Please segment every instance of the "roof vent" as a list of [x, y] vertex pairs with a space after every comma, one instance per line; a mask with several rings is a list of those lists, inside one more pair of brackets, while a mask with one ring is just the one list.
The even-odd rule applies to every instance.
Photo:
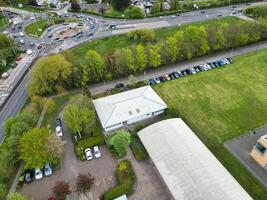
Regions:
[[140, 113], [140, 110], [138, 108], [136, 109], [137, 113]]
[[130, 111], [128, 111], [129, 115], [132, 115], [132, 112]]

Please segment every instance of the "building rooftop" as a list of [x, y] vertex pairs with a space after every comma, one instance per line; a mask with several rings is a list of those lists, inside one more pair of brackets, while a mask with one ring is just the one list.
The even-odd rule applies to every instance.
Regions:
[[139, 88], [120, 93], [113, 95], [93, 100], [94, 105], [101, 123], [103, 127], [107, 127], [111, 125], [135, 118], [142, 115], [152, 112], [158, 111], [167, 108], [165, 103], [156, 93], [150, 86], [146, 86]]
[[151, 125], [138, 132], [140, 138], [163, 180], [168, 188], [174, 199], [179, 200], [253, 200], [240, 185], [208, 149], [184, 122], [182, 119], [176, 118], [161, 121]]

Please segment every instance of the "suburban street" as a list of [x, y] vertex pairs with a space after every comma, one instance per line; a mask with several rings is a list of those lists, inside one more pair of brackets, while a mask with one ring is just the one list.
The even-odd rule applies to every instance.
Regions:
[[[152, 18], [148, 18], [140, 20], [108, 19], [92, 15], [78, 14], [84, 20], [85, 24], [87, 23], [85, 19], [89, 17], [91, 19], [92, 23], [89, 29], [84, 29], [84, 35], [79, 40], [74, 37], [68, 37], [68, 39], [61, 42], [55, 40], [57, 34], [71, 25], [56, 25], [51, 28], [50, 32], [46, 31], [42, 34], [41, 38], [36, 38], [24, 36], [26, 50], [30, 48], [33, 50], [33, 54], [29, 56], [32, 62], [38, 55], [41, 56], [48, 55], [52, 53], [57, 53], [63, 50], [67, 50], [85, 42], [128, 32], [128, 31], [140, 28], [146, 28], [155, 29], [173, 26], [179, 26], [190, 23], [227, 16], [234, 16], [243, 17], [241, 13], [232, 14], [248, 5], [242, 5], [238, 5], [235, 9], [231, 6], [222, 7], [205, 10], [205, 12], [195, 11], [184, 13], [179, 16], [165, 16]], [[4, 121], [19, 112], [25, 103], [28, 97], [27, 90], [27, 86], [30, 79], [30, 74], [29, 72], [21, 79], [25, 71], [29, 71], [30, 62], [25, 61], [29, 66], [25, 67], [24, 72], [22, 69], [14, 80], [20, 83], [16, 85], [13, 82], [12, 88], [14, 88], [7, 100], [2, 107], [0, 113], [0, 143], [4, 140], [3, 129]], [[194, 66], [206, 62], [216, 60], [222, 57], [230, 57], [262, 49], [267, 48], [267, 41], [240, 48], [193, 60], [177, 64], [172, 66], [164, 67], [154, 70], [148, 71], [144, 74], [140, 74], [135, 77], [139, 80], [146, 80], [150, 78], [177, 70], [185, 69], [189, 66]], [[96, 84], [90, 86], [90, 90], [94, 94], [103, 92], [112, 87], [119, 82], [127, 82], [127, 77], [121, 79], [109, 82]], [[34, 22], [29, 17], [29, 12], [26, 17], [16, 16], [23, 21], [22, 29], [28, 24]], [[109, 24], [117, 24], [117, 29], [111, 30], [106, 30], [105, 26]], [[22, 31], [18, 29], [12, 30], [7, 31], [12, 35], [17, 35]], [[43, 48], [39, 50], [36, 47], [42, 43]], [[92, 31], [93, 36], [88, 37], [87, 34]], [[49, 33], [52, 33], [54, 37], [48, 38]], [[30, 43], [35, 43], [34, 47], [29, 46]], [[0, 82], [1, 86], [5, 83]], [[15, 39], [19, 41], [19, 37]], [[15, 69], [19, 70], [20, 68]]]

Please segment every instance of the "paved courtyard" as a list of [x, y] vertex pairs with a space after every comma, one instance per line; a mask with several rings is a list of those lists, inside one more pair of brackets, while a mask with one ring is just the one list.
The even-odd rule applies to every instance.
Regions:
[[261, 166], [257, 164], [255, 160], [251, 158], [249, 154], [259, 138], [264, 135], [267, 134], [267, 126], [256, 129], [256, 133], [255, 135], [252, 131], [247, 134], [245, 134], [240, 137], [226, 142], [224, 145], [236, 158], [240, 160], [240, 161], [266, 188], [267, 186], [267, 171], [264, 170]]

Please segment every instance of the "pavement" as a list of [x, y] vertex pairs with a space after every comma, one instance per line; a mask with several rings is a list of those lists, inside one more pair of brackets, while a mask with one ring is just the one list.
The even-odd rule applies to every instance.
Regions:
[[267, 133], [267, 125], [261, 127], [256, 129], [256, 134], [255, 134], [251, 131], [237, 138], [235, 138], [231, 140], [224, 143], [224, 146], [242, 163], [254, 176], [255, 177], [266, 187], [267, 187], [267, 171], [263, 169], [260, 165], [256, 163], [256, 161], [252, 158], [249, 155], [253, 148], [256, 144], [259, 138]]
[[[40, 39], [23, 36], [26, 43], [26, 47], [27, 49], [30, 42], [37, 44], [43, 43], [46, 44], [48, 51], [42, 50], [39, 55], [42, 56], [52, 53], [56, 53], [62, 50], [69, 49], [80, 44], [88, 41], [106, 37], [116, 34], [121, 34], [121, 31], [105, 31], [103, 27], [107, 24], [115, 23], [119, 26], [122, 26], [126, 24], [131, 25], [131, 27], [142, 27], [151, 26], [151, 28], [161, 28], [171, 26], [179, 26], [183, 24], [195, 22], [208, 19], [214, 19], [220, 16], [231, 16], [234, 11], [248, 7], [244, 3], [235, 7], [230, 6], [214, 8], [205, 10], [205, 14], [199, 11], [195, 11], [184, 13], [179, 16], [174, 17], [170, 16], [157, 17], [153, 18], [147, 18], [139, 20], [130, 20], [114, 19], [102, 18], [94, 15], [78, 14], [84, 19], [88, 17], [92, 18], [94, 23], [94, 30], [95, 35], [92, 37], [88, 37], [85, 35], [79, 40], [75, 39], [75, 38], [68, 41], [64, 41], [63, 43], [58, 43], [47, 38], [47, 33]], [[17, 114], [23, 106], [28, 96], [26, 89], [29, 78], [27, 74], [25, 79], [24, 79], [19, 83], [22, 85], [13, 90], [12, 94], [11, 94], [0, 112], [0, 141], [3, 141], [4, 136], [3, 133], [3, 124], [6, 119]], [[142, 74], [137, 75], [138, 80], [144, 80], [175, 69], [181, 69], [186, 67], [186, 65], [200, 62], [202, 63], [204, 58], [207, 60], [215, 58], [216, 56], [208, 56], [200, 59], [182, 63], [178, 65], [157, 69], [153, 71], [149, 71], [142, 75]], [[238, 55], [248, 52], [262, 49], [267, 47], [267, 43], [265, 42], [249, 46], [245, 48], [237, 49], [223, 53], [217, 54], [217, 58], [222, 57]], [[126, 78], [106, 83], [105, 85], [101, 84], [96, 84], [91, 86], [92, 93], [100, 93], [114, 86], [116, 82], [127, 82]], [[33, 22], [29, 18], [26, 14], [22, 16], [23, 26]], [[17, 34], [22, 31], [17, 28], [14, 30], [9, 30], [11, 34]], [[37, 15], [46, 18], [47, 17], [47, 13]], [[133, 29], [132, 28], [120, 29], [126, 32]], [[251, 5], [263, 4], [267, 2], [261, 2], [259, 3], [254, 3]], [[38, 14], [30, 13], [32, 17]], [[238, 18], [243, 14], [237, 14]], [[5, 99], [7, 94], [3, 94]], [[52, 33], [54, 28], [58, 27], [52, 27]], [[17, 12], [17, 10], [13, 10], [13, 12]], [[53, 44], [56, 47], [53, 49]], [[12, 104], [8, 101], [14, 102]]]

